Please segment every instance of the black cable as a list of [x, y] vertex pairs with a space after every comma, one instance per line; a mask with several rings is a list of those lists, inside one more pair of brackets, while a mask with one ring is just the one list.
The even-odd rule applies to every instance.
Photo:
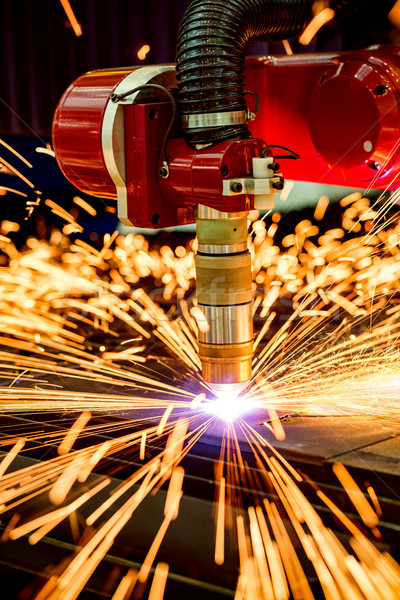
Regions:
[[[192, 0], [183, 18], [178, 39], [176, 57], [176, 68], [179, 93], [178, 98], [180, 113], [186, 116], [200, 114], [234, 112], [246, 109], [245, 91], [245, 51], [249, 42], [257, 40], [278, 40], [294, 38], [300, 35], [313, 17], [314, 0]], [[202, 127], [187, 129], [184, 133], [185, 138], [191, 145], [204, 144], [215, 144], [226, 140], [243, 139], [251, 137], [246, 123], [216, 127]], [[323, 4], [335, 10], [335, 19], [339, 21], [352, 14], [363, 11], [378, 11], [382, 14], [388, 13], [394, 0], [325, 0]]]
[[165, 93], [171, 102], [173, 111], [171, 119], [163, 141], [161, 153], [163, 165], [168, 168], [168, 161], [166, 153], [166, 148], [169, 137], [172, 129], [176, 121], [178, 112], [176, 102], [172, 94], [169, 90], [164, 87], [160, 85], [151, 83], [147, 83], [120, 94], [112, 93], [110, 97], [111, 101], [115, 103], [124, 99], [128, 96], [141, 90], [150, 88], [159, 90]]
[[297, 153], [284, 146], [272, 144], [273, 145], [268, 145], [263, 148], [261, 155], [262, 158], [265, 158], [266, 153], [271, 149], [279, 149], [284, 151], [288, 153], [284, 155], [274, 156], [274, 159], [288, 159], [297, 160], [301, 159], [301, 156]]
[[261, 106], [261, 100], [257, 93], [256, 92], [247, 90], [248, 91], [244, 91], [243, 95], [250, 95], [256, 98], [256, 106], [254, 110], [249, 112], [256, 116]]

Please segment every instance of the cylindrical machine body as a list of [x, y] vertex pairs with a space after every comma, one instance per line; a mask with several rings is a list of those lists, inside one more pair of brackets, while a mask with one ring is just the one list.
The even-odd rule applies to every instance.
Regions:
[[71, 84], [65, 92], [60, 100], [55, 113], [53, 123], [53, 144], [59, 166], [69, 181], [84, 193], [114, 199], [117, 197], [115, 185], [111, 178], [104, 161], [102, 135], [103, 125], [106, 110], [110, 100], [110, 96], [118, 86], [136, 68], [120, 68], [122, 69], [98, 70], [84, 74]]
[[247, 221], [247, 212], [224, 213], [199, 204], [196, 218], [198, 245], [198, 252], [196, 256], [197, 298], [198, 306], [202, 311], [208, 324], [207, 330], [199, 332], [199, 353], [202, 364], [204, 380], [215, 390], [226, 389], [226, 385], [232, 385], [239, 389], [250, 380], [253, 351], [253, 329], [251, 259], [247, 243], [248, 234]]

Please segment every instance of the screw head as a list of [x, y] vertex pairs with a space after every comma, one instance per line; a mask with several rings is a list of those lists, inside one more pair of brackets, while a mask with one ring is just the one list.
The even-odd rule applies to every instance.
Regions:
[[278, 171], [280, 167], [280, 164], [275, 161], [268, 166], [268, 168], [274, 172]]
[[272, 187], [278, 191], [282, 191], [284, 187], [284, 181], [282, 180], [278, 180], [280, 181], [274, 182], [272, 183]]
[[169, 174], [169, 170], [166, 166], [162, 166], [159, 170], [158, 172], [160, 177], [164, 178], [168, 178]]
[[381, 165], [380, 163], [376, 161], [373, 161], [369, 163], [370, 168], [375, 170], [379, 170], [381, 169]]
[[225, 165], [223, 165], [221, 169], [221, 174], [224, 178], [225, 177], [227, 176], [229, 172], [229, 168]]
[[234, 192], [238, 193], [242, 192], [243, 188], [243, 187], [242, 183], [238, 182], [232, 182], [231, 186], [231, 190]]

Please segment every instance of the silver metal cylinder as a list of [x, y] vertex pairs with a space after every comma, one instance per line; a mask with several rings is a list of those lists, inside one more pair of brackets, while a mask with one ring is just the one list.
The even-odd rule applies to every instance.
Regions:
[[245, 252], [248, 248], [247, 241], [242, 243], [232, 244], [224, 244], [218, 245], [204, 244], [198, 243], [198, 252], [205, 254], [213, 254], [211, 255], [220, 254], [230, 254], [234, 253]]
[[230, 306], [215, 306], [199, 305], [203, 313], [209, 328], [207, 332], [199, 332], [199, 341], [204, 343], [213, 344], [230, 344], [247, 342], [253, 339], [253, 329], [252, 324], [253, 320], [252, 309], [252, 302]]
[[200, 204], [197, 208], [197, 221], [198, 253], [196, 257], [197, 283], [197, 294], [198, 306], [202, 311], [207, 325], [199, 333], [199, 349], [203, 370], [203, 379], [218, 391], [225, 385], [239, 389], [250, 379], [253, 350], [253, 310], [251, 280], [251, 260], [247, 244], [248, 235], [247, 212], [235, 213], [220, 212]]

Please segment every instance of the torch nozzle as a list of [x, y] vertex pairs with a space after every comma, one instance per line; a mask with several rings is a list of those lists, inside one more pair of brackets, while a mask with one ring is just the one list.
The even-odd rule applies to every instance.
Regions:
[[237, 213], [224, 213], [199, 204], [197, 218], [198, 252], [196, 256], [197, 288], [197, 301], [207, 326], [200, 329], [199, 336], [199, 355], [202, 365], [203, 380], [214, 390], [234, 386], [235, 390], [241, 391], [251, 378], [253, 351], [253, 314], [251, 268], [251, 259], [247, 241], [248, 235], [247, 212]]
[[224, 395], [231, 394], [236, 397], [240, 395], [245, 388], [248, 382], [240, 382], [238, 383], [208, 383], [208, 385], [213, 392], [217, 397]]

